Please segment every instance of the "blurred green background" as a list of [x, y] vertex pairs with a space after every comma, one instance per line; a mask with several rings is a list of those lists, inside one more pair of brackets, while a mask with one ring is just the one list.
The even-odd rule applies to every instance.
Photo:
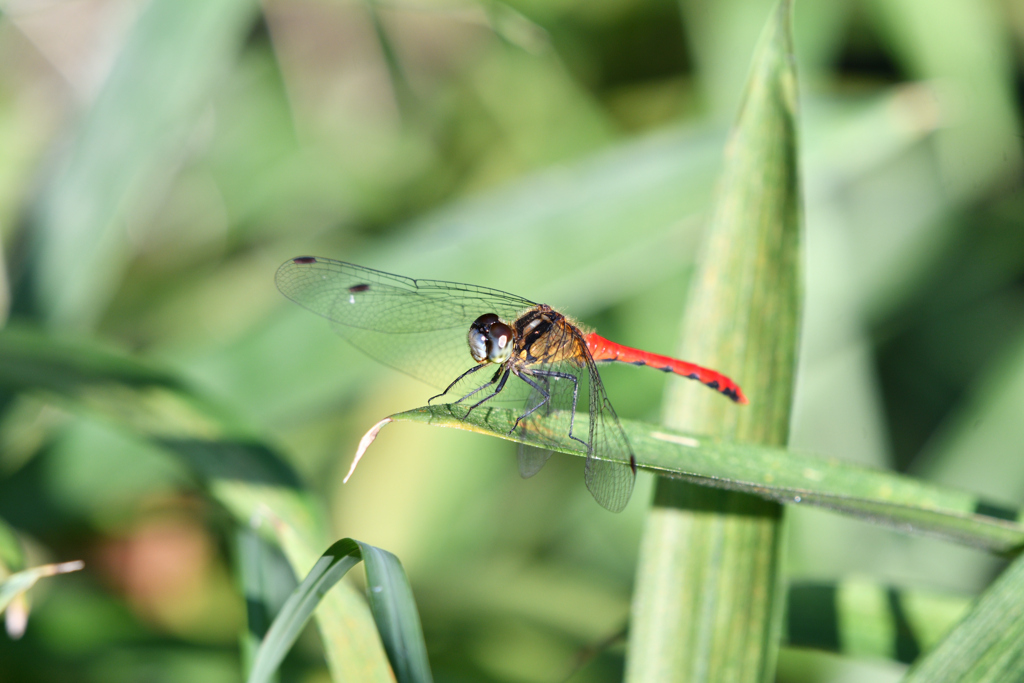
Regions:
[[[351, 2], [341, 0], [0, 0], [0, 210], [8, 326], [38, 328], [58, 339], [102, 345], [169, 369], [279, 447], [329, 507], [336, 537], [356, 537], [400, 556], [413, 584], [437, 681], [559, 681], [625, 625], [650, 478], [642, 473], [632, 503], [620, 516], [604, 512], [584, 489], [580, 459], [556, 456], [534, 480], [518, 478], [512, 444], [475, 435], [399, 424], [384, 431], [348, 485], [340, 484], [361, 434], [383, 416], [423, 404], [431, 389], [367, 360], [334, 336], [326, 322], [287, 302], [273, 287], [274, 269], [288, 257], [312, 253], [411, 276], [479, 283], [559, 306], [617, 341], [669, 354], [676, 344], [686, 288], [755, 39], [773, 3], [760, 0], [435, 1]], [[1024, 493], [1024, 210], [1021, 109], [1024, 98], [1024, 4], [1012, 0], [796, 0], [794, 29], [801, 88], [807, 295], [792, 447], [924, 477], [1018, 506]], [[86, 571], [49, 580], [32, 593], [35, 606], [24, 639], [0, 638], [0, 681], [233, 681], [239, 678], [238, 636], [244, 620], [223, 519], [179, 462], [104, 424], [34, 397], [0, 394], [0, 516], [19, 531], [34, 564], [84, 558]], [[793, 578], [835, 580], [852, 577], [973, 595], [1001, 566], [980, 552], [906, 536], [815, 510], [793, 508], [785, 566]], [[783, 650], [779, 681], [882, 681], [898, 679], [902, 665]], [[626, 366], [602, 372], [619, 415], [657, 421], [666, 376]], [[285, 680], [327, 680], [312, 630], [287, 662]], [[620, 641], [588, 660], [572, 681], [619, 681], [624, 652]]]

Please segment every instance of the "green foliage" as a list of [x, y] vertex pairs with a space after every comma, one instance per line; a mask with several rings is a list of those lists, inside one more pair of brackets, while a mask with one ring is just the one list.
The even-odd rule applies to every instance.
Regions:
[[[303, 627], [326, 593], [360, 560], [365, 563], [368, 589], [367, 597], [396, 679], [401, 683], [431, 683], [432, 678], [427, 660], [419, 618], [408, 581], [398, 558], [386, 551], [351, 539], [342, 539], [328, 548], [289, 598], [282, 606], [257, 653], [248, 679], [250, 683], [262, 683], [269, 680], [301, 632]], [[361, 657], [357, 650], [346, 655], [354, 660]]]
[[[632, 503], [620, 516], [602, 512], [583, 487], [579, 459], [556, 456], [536, 478], [519, 480], [508, 441], [413, 425], [454, 423], [435, 411], [410, 410], [382, 434], [350, 483], [340, 484], [361, 435], [383, 417], [422, 404], [434, 392], [367, 361], [272, 288], [273, 271], [288, 256], [320, 254], [412, 276], [480, 283], [558, 306], [613, 340], [664, 353], [678, 347], [681, 320], [686, 358], [737, 376], [753, 403], [741, 410], [695, 384], [642, 369], [608, 367], [601, 374], [646, 470], [685, 477], [691, 499], [717, 498], [720, 486], [767, 515], [768, 535], [778, 540], [777, 502], [786, 502], [785, 534], [762, 569], [783, 568], [788, 584], [808, 578], [836, 586], [803, 623], [786, 623], [790, 642], [848, 654], [842, 661], [782, 647], [778, 681], [896, 680], [913, 659], [909, 680], [1019, 680], [1019, 560], [995, 577], [1019, 550], [1024, 342], [1020, 113], [1024, 24], [1012, 3], [906, 0], [795, 3], [793, 32], [800, 83], [799, 170], [805, 186], [806, 269], [796, 385], [745, 365], [751, 338], [792, 334], [792, 322], [715, 287], [717, 323], [700, 312], [709, 261], [699, 249], [708, 222], [723, 223], [725, 131], [737, 116], [757, 35], [772, 12], [773, 0], [466, 3], [462, 4], [149, 0], [141, 4], [0, 2], [0, 221], [10, 318], [0, 338], [0, 585], [30, 617], [23, 639], [0, 638], [0, 681], [239, 680], [286, 597], [337, 538], [360, 538], [401, 558], [414, 593], [436, 679], [620, 681], [638, 551], [654, 477], [642, 471]], [[393, 680], [394, 674], [364, 591], [341, 580], [315, 609], [319, 639], [301, 635], [280, 669], [280, 679]], [[735, 430], [675, 411], [704, 402], [707, 409], [772, 430], [732, 442]], [[720, 567], [740, 571], [754, 555], [733, 537], [704, 534], [697, 541], [728, 540]], [[932, 588], [980, 598], [944, 640], [964, 609], [921, 599]], [[794, 638], [823, 616], [833, 615], [832, 641]], [[37, 582], [43, 568], [80, 559], [85, 570]], [[768, 303], [793, 290], [776, 282], [753, 293]], [[732, 204], [739, 217], [768, 196], [755, 192]], [[673, 428], [656, 426], [666, 392]], [[734, 138], [729, 155], [754, 149]]]

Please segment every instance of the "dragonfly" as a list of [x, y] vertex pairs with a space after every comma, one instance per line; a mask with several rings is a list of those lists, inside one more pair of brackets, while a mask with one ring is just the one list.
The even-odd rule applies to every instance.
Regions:
[[428, 402], [443, 398], [463, 410], [456, 416], [468, 421], [473, 413], [486, 406], [511, 406], [517, 416], [509, 434], [519, 440], [518, 459], [520, 473], [525, 479], [539, 472], [555, 448], [585, 454], [585, 484], [597, 502], [614, 513], [623, 510], [632, 495], [637, 469], [636, 457], [605, 390], [596, 367], [597, 363], [618, 362], [649, 366], [701, 382], [740, 405], [748, 402], [739, 386], [725, 375], [692, 363], [620, 345], [591, 332], [554, 308], [499, 290], [476, 285], [406, 277], [322, 257], [302, 256], [287, 260], [277, 271], [274, 282], [285, 297], [332, 322], [335, 332], [369, 356], [443, 391]]

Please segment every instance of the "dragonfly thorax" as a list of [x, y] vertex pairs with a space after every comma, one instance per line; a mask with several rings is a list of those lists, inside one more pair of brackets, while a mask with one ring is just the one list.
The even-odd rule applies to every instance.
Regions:
[[513, 331], [511, 327], [505, 323], [495, 314], [489, 313], [478, 317], [472, 324], [468, 334], [468, 343], [472, 357], [479, 363], [487, 362], [500, 364], [506, 362], [511, 356], [514, 344]]

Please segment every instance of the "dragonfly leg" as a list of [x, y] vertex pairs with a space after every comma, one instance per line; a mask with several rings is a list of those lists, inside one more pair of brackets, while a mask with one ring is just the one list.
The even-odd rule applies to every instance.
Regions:
[[[466, 413], [467, 416], [477, 407], [496, 396], [502, 391], [510, 374], [510, 370], [505, 370], [496, 388], [492, 393], [471, 406]], [[485, 386], [490, 386], [502, 371], [500, 367], [498, 371], [491, 381], [474, 391], [462, 399], [460, 401], [477, 392]]]
[[[434, 400], [445, 396], [455, 385], [468, 376], [482, 368], [485, 367], [485, 364], [478, 364], [463, 373], [452, 382], [448, 386], [442, 393], [428, 399], [428, 405]], [[497, 374], [489, 383], [484, 385], [475, 391], [479, 391], [484, 386], [494, 383], [497, 378]], [[471, 392], [470, 394], [459, 399], [456, 403], [460, 402], [475, 392]]]
[[517, 418], [516, 422], [508, 434], [511, 434], [517, 428], [522, 420], [528, 417], [545, 405], [549, 403], [550, 399], [550, 393], [532, 380], [530, 380], [525, 373], [517, 375], [543, 396], [543, 400], [528, 410]]
[[[453, 404], [458, 404], [473, 396], [479, 392], [495, 384], [499, 379], [503, 369], [500, 366], [498, 369], [489, 381], [485, 383], [453, 402]], [[470, 408], [471, 411], [474, 406]]]
[[[590, 446], [583, 439], [579, 438], [572, 433], [572, 429], [575, 424], [575, 408], [580, 395], [580, 381], [577, 376], [566, 373], [558, 373], [548, 370], [534, 370], [530, 374], [536, 377], [547, 377], [560, 380], [572, 380], [572, 411], [569, 415], [569, 438], [580, 443], [585, 449], [590, 450]], [[524, 375], [518, 376], [528, 384], [544, 394], [544, 399], [534, 407], [522, 414], [515, 422], [516, 427], [524, 420], [537, 411], [551, 399], [551, 395], [535, 383], [527, 379]]]
[[[573, 433], [578, 397], [578, 378], [572, 374], [540, 370], [534, 370], [529, 374], [540, 377], [571, 380], [574, 386], [573, 393], [572, 409], [570, 417], [569, 437], [576, 441], [589, 450], [588, 443], [576, 437]], [[544, 396], [542, 401], [519, 417], [510, 433], [518, 426], [520, 422], [528, 417], [550, 401], [550, 393], [528, 378], [525, 373], [518, 376]]]

